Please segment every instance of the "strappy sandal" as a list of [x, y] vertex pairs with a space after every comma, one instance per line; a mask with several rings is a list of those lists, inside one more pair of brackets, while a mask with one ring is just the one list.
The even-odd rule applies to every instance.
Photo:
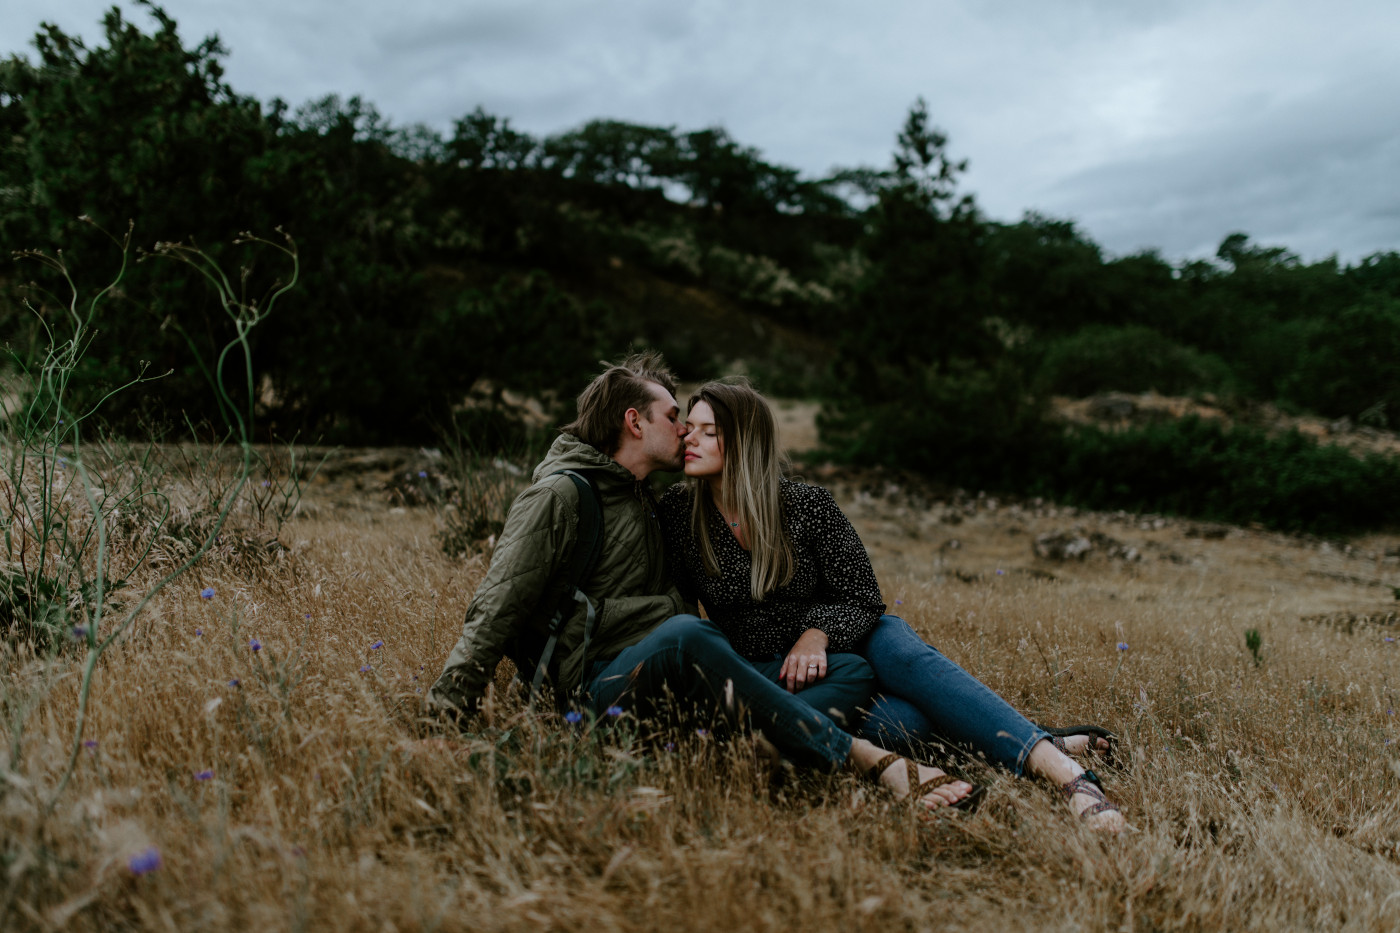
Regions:
[[1100, 779], [1093, 771], [1086, 770], [1069, 783], [1062, 785], [1060, 789], [1067, 803], [1072, 802], [1073, 795], [1082, 794], [1096, 800], [1079, 814], [1081, 821], [1101, 813], [1112, 811], [1121, 813], [1120, 809], [1105, 797]]
[[[960, 780], [952, 775], [944, 774], [920, 783], [917, 762], [894, 753], [888, 753], [868, 770], [866, 776], [873, 783], [879, 784], [880, 776], [890, 767], [901, 761], [905, 763], [908, 786], [912, 789], [906, 799], [912, 802], [921, 800], [937, 787]], [[955, 802], [948, 804], [947, 807], [970, 813], [975, 811], [979, 807], [986, 790], [985, 785], [972, 785], [972, 789], [967, 795]], [[933, 810], [944, 809], [940, 807], [929, 808]]]
[[[1087, 753], [1100, 755], [1105, 763], [1113, 764], [1117, 743], [1116, 734], [1101, 726], [1087, 724], [1068, 727], [1052, 727], [1036, 724], [1038, 728], [1046, 732], [1051, 738], [1052, 744], [1061, 752], [1072, 757], [1074, 753], [1069, 750], [1064, 739], [1071, 736], [1086, 735], [1090, 736], [1090, 742], [1079, 754]], [[1097, 739], [1105, 739], [1108, 743], [1108, 748], [1100, 750], [1097, 746]]]

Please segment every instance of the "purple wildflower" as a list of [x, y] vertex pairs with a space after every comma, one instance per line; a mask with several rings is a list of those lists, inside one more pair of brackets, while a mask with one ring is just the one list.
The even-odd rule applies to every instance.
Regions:
[[697, 729], [695, 734], [699, 737], [704, 738], [708, 736], [707, 730], [703, 729]]
[[377, 640], [370, 646], [371, 650], [378, 650], [384, 646], [384, 642], [381, 640]]
[[583, 716], [580, 712], [571, 710], [565, 713], [564, 718], [567, 723], [572, 724], [577, 724], [582, 721]]
[[372, 668], [369, 664], [365, 664], [359, 669], [361, 673], [371, 672]]
[[1392, 643], [1396, 640], [1392, 637], [1385, 637], [1384, 640], [1387, 643]]
[[428, 475], [426, 471], [420, 470], [418, 473], [419, 478], [426, 479]]
[[996, 575], [1004, 575], [1004, 570], [999, 568], [996, 571]]
[[162, 867], [163, 862], [158, 847], [151, 846], [146, 849], [130, 857], [128, 861], [128, 867], [132, 873], [139, 876], [157, 870]]
[[198, 637], [202, 637], [203, 633], [202, 629], [197, 628], [194, 634]]
[[1117, 645], [1117, 650], [1122, 651], [1128, 651], [1129, 647], [1128, 643], [1124, 642], [1119, 642]]
[[229, 681], [228, 684], [231, 687], [239, 687], [241, 682], [236, 678]]
[[676, 749], [676, 744], [673, 742], [667, 742], [664, 747], [665, 751], [670, 752], [674, 752]]
[[215, 589], [212, 587], [205, 587], [200, 593], [201, 598], [208, 600], [214, 598], [215, 594]]
[[83, 742], [84, 747], [90, 749], [95, 749], [98, 745], [98, 741], [94, 739], [88, 739]]
[[250, 639], [249, 646], [253, 652], [257, 652], [261, 650], [262, 646], [259, 640], [254, 638]]
[[79, 625], [72, 628], [72, 636], [76, 639], [86, 639], [88, 632], [87, 627]]
[[900, 599], [896, 599], [895, 602], [896, 605], [902, 605], [903, 603], [904, 602]]
[[214, 776], [214, 772], [208, 769], [198, 772], [194, 775], [195, 779], [201, 781], [206, 781], [212, 779]]
[[620, 717], [624, 711], [621, 706], [614, 705], [607, 708], [606, 712], [608, 716], [615, 718]]

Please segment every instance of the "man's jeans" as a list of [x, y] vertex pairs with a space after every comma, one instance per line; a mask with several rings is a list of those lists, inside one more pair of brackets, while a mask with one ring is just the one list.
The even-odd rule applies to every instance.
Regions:
[[[594, 714], [601, 714], [612, 705], [635, 711], [642, 719], [670, 713], [669, 703], [704, 716], [720, 715], [734, 725], [751, 725], [761, 731], [786, 756], [799, 763], [833, 769], [847, 760], [853, 738], [832, 719], [844, 720], [868, 705], [875, 679], [866, 661], [854, 655], [830, 655], [827, 676], [817, 684], [793, 695], [775, 681], [782, 661], [753, 664], [738, 655], [715, 623], [692, 615], [678, 615], [661, 624], [642, 641], [625, 650], [613, 660], [594, 665], [587, 685], [588, 702]], [[740, 709], [746, 713], [746, 723], [733, 723], [733, 717]]]
[[968, 747], [1020, 776], [1032, 746], [1049, 735], [1021, 715], [995, 693], [921, 639], [903, 619], [886, 614], [856, 650], [871, 663], [880, 694], [857, 735], [885, 748], [912, 750], [919, 745], [942, 741]]

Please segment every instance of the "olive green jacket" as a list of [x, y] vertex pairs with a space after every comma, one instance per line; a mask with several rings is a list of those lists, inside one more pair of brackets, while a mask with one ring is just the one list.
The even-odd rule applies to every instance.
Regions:
[[[685, 610], [666, 569], [655, 501], [648, 485], [608, 456], [570, 434], [559, 436], [533, 474], [534, 483], [513, 502], [487, 573], [468, 606], [462, 634], [425, 701], [430, 713], [459, 717], [475, 711], [503, 656], [510, 656], [527, 680], [543, 650], [549, 623], [566, 583], [562, 578], [578, 534], [578, 491], [568, 476], [550, 474], [566, 469], [582, 472], [594, 483], [602, 503], [604, 536], [596, 568], [580, 588], [594, 601], [597, 611], [594, 632], [587, 648], [587, 664], [610, 659], [639, 641], [664, 620]], [[573, 612], [565, 620], [548, 674], [559, 697], [573, 693], [585, 680], [584, 635], [586, 608], [572, 603]]]

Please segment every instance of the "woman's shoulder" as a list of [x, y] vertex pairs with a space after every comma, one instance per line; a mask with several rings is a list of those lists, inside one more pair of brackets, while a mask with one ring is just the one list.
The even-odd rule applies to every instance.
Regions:
[[693, 492], [687, 482], [683, 481], [674, 484], [664, 491], [659, 498], [658, 503], [663, 513], [669, 514], [688, 513], [691, 507]]
[[793, 530], [804, 528], [809, 532], [815, 533], [845, 517], [831, 493], [824, 487], [799, 481], [783, 479], [780, 487], [782, 506], [789, 528]]
[[784, 478], [780, 480], [780, 494], [785, 504], [802, 505], [808, 505], [820, 507], [834, 505], [834, 497], [825, 487], [796, 480]]

